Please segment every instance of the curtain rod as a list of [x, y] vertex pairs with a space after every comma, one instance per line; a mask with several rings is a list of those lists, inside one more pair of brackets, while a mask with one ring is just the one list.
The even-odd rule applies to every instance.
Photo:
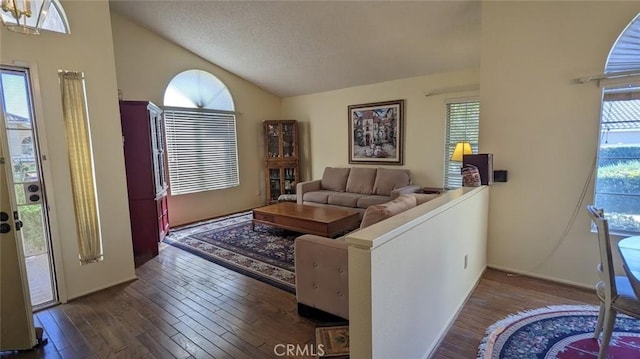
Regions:
[[575, 80], [578, 83], [582, 84], [587, 83], [593, 81], [597, 81], [609, 79], [621, 79], [629, 77], [640, 76], [640, 70], [635, 70], [631, 71], [617, 72], [612, 73], [590, 76], [582, 77]]
[[477, 84], [469, 84], [471, 85], [467, 85], [452, 87], [443, 88], [431, 90], [425, 92], [424, 96], [431, 96], [441, 94], [470, 91], [479, 90], [481, 85]]

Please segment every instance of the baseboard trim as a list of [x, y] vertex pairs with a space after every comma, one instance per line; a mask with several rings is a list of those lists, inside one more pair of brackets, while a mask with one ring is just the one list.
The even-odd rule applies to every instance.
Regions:
[[302, 303], [297, 303], [297, 309], [298, 315], [304, 317], [313, 321], [317, 324], [318, 322], [323, 323], [339, 323], [342, 325], [348, 325], [348, 320], [327, 312], [321, 310], [307, 305]]
[[593, 290], [594, 286], [572, 281], [566, 280], [560, 278], [549, 276], [544, 275], [537, 273], [525, 271], [520, 270], [501, 266], [497, 265], [489, 264], [487, 268], [498, 270], [503, 272], [512, 273], [516, 275], [520, 275], [538, 279], [540, 279], [556, 283], [558, 283], [582, 289], [586, 289]]
[[65, 303], [69, 301], [83, 297], [100, 291], [106, 289], [122, 284], [132, 282], [138, 279], [138, 277], [134, 275], [134, 276], [126, 279], [109, 284], [93, 289], [90, 291], [76, 295], [67, 299], [67, 301], [60, 303]]

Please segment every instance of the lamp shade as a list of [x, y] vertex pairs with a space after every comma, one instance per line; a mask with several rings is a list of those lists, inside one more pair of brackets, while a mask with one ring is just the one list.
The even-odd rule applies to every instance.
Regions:
[[457, 161], [462, 162], [463, 160], [463, 155], [468, 154], [473, 154], [471, 146], [472, 145], [468, 142], [458, 142], [455, 147], [451, 157], [451, 161]]

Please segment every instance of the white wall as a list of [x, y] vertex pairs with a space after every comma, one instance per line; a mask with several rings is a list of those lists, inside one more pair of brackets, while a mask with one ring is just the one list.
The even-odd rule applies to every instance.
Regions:
[[[134, 269], [118, 105], [114, 58], [108, 1], [63, 1], [71, 29], [71, 35], [44, 32], [37, 36], [27, 36], [7, 31], [3, 26], [0, 32], [0, 60], [3, 64], [27, 65], [33, 70], [34, 92], [37, 122], [42, 153], [49, 159], [43, 162], [46, 174], [45, 181], [48, 198], [50, 202], [55, 257], [63, 299], [75, 297], [134, 278]], [[89, 116], [91, 125], [97, 187], [104, 248], [104, 261], [83, 266], [79, 264], [76, 230], [61, 102], [60, 86], [57, 72], [61, 69], [85, 72]]]
[[191, 69], [200, 69], [208, 72], [219, 78], [227, 87], [233, 97], [236, 110], [240, 113], [237, 117], [237, 126], [240, 186], [234, 188], [175, 196], [169, 196], [169, 217], [171, 227], [259, 206], [265, 203], [264, 163], [263, 156], [262, 121], [280, 119], [280, 98], [265, 91], [243, 79], [199, 57], [179, 46], [166, 40], [135, 24], [114, 12], [112, 16], [112, 21], [118, 86], [122, 91], [124, 100], [149, 100], [160, 106], [163, 105], [164, 92], [171, 79], [180, 72]]
[[425, 186], [443, 186], [444, 144], [446, 117], [445, 99], [478, 96], [477, 91], [443, 94], [426, 97], [424, 93], [430, 90], [480, 83], [478, 69], [470, 69], [462, 71], [410, 78], [309, 95], [285, 98], [282, 102], [283, 117], [300, 120], [302, 129], [301, 150], [303, 179], [308, 180], [321, 178], [325, 166], [348, 166], [348, 118], [347, 109], [348, 105], [401, 99], [405, 99], [405, 137], [404, 168], [410, 169], [413, 183]]
[[[597, 145], [601, 91], [593, 84], [576, 84], [573, 80], [582, 76], [602, 73], [607, 56], [617, 37], [640, 10], [640, 2], [598, 1], [552, 2], [502, 2], [484, 1], [482, 11], [482, 26], [480, 151], [494, 153], [494, 168], [508, 169], [510, 182], [492, 185], [489, 234], [488, 265], [590, 287], [596, 279], [597, 248], [595, 235], [591, 234], [585, 206], [593, 202], [593, 180], [586, 183], [594, 163]], [[579, 215], [564, 239], [563, 234], [577, 206]], [[588, 186], [584, 200], [580, 201], [585, 182]]]
[[482, 187], [457, 189], [419, 206], [349, 235], [346, 240], [349, 245], [349, 293], [350, 343], [351, 355], [355, 358], [426, 358], [437, 345], [478, 281], [486, 266], [487, 224], [489, 197], [489, 187]]

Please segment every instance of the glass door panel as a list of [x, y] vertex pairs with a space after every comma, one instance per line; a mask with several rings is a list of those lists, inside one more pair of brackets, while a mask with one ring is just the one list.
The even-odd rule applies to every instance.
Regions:
[[294, 194], [296, 189], [296, 169], [294, 168], [284, 168], [284, 193], [287, 194]]
[[269, 158], [277, 158], [281, 156], [280, 151], [279, 141], [280, 133], [280, 128], [279, 124], [267, 124], [267, 146], [268, 154], [267, 154]]
[[281, 193], [281, 181], [280, 168], [269, 169], [269, 174], [270, 196], [269, 200], [273, 201], [277, 200]]
[[2, 104], [2, 121], [4, 128], [0, 141], [7, 140], [9, 153], [5, 160], [11, 164], [12, 176], [12, 185], [16, 199], [18, 215], [23, 224], [20, 233], [23, 247], [32, 304], [35, 307], [52, 303], [57, 301], [52, 258], [50, 248], [50, 240], [45, 193], [42, 180], [34, 122], [28, 70], [20, 68], [9, 68], [1, 67], [0, 72], [0, 100]]
[[294, 144], [295, 146], [294, 134], [295, 136], [294, 125], [291, 123], [283, 123], [283, 157], [291, 157], [295, 156], [295, 151]]

